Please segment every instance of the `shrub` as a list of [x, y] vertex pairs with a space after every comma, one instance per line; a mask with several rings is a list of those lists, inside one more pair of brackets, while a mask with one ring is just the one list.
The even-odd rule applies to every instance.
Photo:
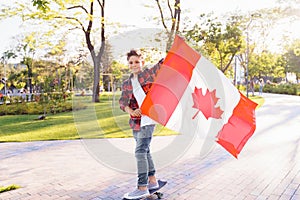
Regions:
[[280, 84], [276, 85], [266, 84], [263, 89], [263, 92], [270, 93], [284, 94], [293, 95], [298, 95], [300, 90], [300, 88], [299, 84]]
[[239, 84], [238, 86], [237, 84], [237, 89], [240, 91], [246, 91], [246, 86], [244, 85]]
[[83, 104], [76, 105], [76, 108], [73, 108], [72, 105], [71, 98], [71, 94], [65, 93], [55, 93], [51, 94], [43, 93], [44, 94], [33, 95], [29, 98], [34, 99], [37, 101], [31, 102], [25, 102], [25, 101], [24, 97], [13, 97], [9, 98], [10, 103], [8, 104], [4, 103], [6, 102], [5, 100], [1, 106], [0, 104], [0, 115], [11, 115], [32, 114], [37, 114], [52, 113], [52, 114], [71, 111], [74, 109], [75, 110], [85, 109], [87, 107]]

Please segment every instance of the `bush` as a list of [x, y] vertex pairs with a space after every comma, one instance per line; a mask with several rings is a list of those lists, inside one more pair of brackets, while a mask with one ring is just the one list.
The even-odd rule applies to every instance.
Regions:
[[241, 91], [246, 91], [246, 86], [244, 85], [238, 84], [237, 87], [238, 90]]
[[299, 95], [300, 89], [300, 88], [299, 84], [280, 84], [276, 85], [266, 84], [263, 89], [263, 92], [270, 93], [284, 94], [293, 95]]
[[[8, 97], [5, 98], [5, 100], [9, 99], [10, 103], [8, 104], [5, 103], [6, 101], [3, 102], [3, 105], [0, 105], [0, 116], [3, 115], [10, 115], [33, 114], [37, 114], [52, 113], [52, 114], [71, 111], [73, 110], [72, 104], [71, 100], [72, 94], [64, 93], [54, 93], [48, 94], [49, 93], [45, 93], [41, 94], [33, 95], [26, 97], [36, 101], [32, 102], [26, 102], [24, 97], [12, 97], [8, 99]], [[75, 110], [84, 109], [87, 107], [81, 103], [80, 105], [76, 105], [76, 106]]]
[[[290, 84], [292, 83], [286, 84], [277, 84], [271, 83], [273, 84], [265, 84], [265, 86], [263, 88], [263, 92], [268, 93], [284, 94], [293, 95], [299, 95], [300, 97], [300, 84]], [[246, 86], [244, 85], [238, 85], [236, 86], [239, 91], [246, 91]], [[254, 91], [258, 92], [259, 90], [259, 86], [260, 85], [256, 84], [254, 86]], [[248, 88], [249, 90], [250, 92], [250, 88]]]
[[[72, 102], [68, 101], [64, 102], [62, 102], [58, 104], [53, 102], [48, 103], [43, 105], [39, 103], [35, 102], [31, 102], [27, 103], [0, 105], [0, 116], [3, 115], [11, 115], [32, 114], [44, 114], [44, 111], [49, 114], [50, 113], [54, 114], [57, 113], [72, 111], [73, 110], [72, 106]], [[83, 109], [87, 108], [83, 104], [81, 105], [76, 105], [76, 110]]]

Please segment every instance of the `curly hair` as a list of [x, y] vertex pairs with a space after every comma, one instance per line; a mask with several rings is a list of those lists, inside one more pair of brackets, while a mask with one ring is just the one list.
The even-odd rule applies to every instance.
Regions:
[[131, 51], [127, 53], [127, 62], [131, 56], [143, 57], [142, 56], [142, 55], [140, 51], [132, 49], [133, 50], [129, 50]]

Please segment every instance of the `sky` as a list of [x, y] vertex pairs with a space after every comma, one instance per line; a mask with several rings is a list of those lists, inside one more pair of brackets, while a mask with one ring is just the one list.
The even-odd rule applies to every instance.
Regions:
[[[106, 0], [106, 15], [110, 21], [117, 22], [127, 25], [132, 28], [133, 27], [141, 28], [150, 27], [156, 27], [158, 26], [148, 22], [145, 18], [156, 15], [160, 16], [154, 0], [153, 1], [131, 0]], [[276, 3], [276, 0], [221, 0], [181, 0], [181, 6], [182, 10], [187, 10], [190, 12], [182, 12], [182, 20], [187, 13], [189, 18], [194, 19], [202, 13], [208, 13], [213, 12], [217, 14], [221, 14], [232, 11], [236, 11], [250, 13], [254, 12], [257, 9], [273, 7]], [[0, 43], [0, 55], [11, 46], [14, 44], [13, 36], [15, 36], [24, 31], [21, 25], [22, 23], [20, 19], [7, 19], [7, 20], [0, 22]], [[278, 35], [289, 32], [294, 36], [297, 37], [296, 33], [300, 33], [300, 24], [299, 21], [292, 24], [279, 25], [276, 30], [274, 30], [270, 37], [278, 37]], [[145, 7], [143, 1], [155, 7], [152, 9]], [[273, 48], [276, 48], [277, 42], [272, 39]], [[13, 1], [6, 1], [5, 4], [13, 3]], [[20, 1], [27, 1], [31, 3], [31, 0], [17, 0]]]

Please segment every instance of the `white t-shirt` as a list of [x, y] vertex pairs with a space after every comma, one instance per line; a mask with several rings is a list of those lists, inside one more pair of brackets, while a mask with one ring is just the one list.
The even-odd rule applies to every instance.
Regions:
[[[142, 104], [146, 96], [146, 95], [139, 82], [137, 78], [132, 78], [131, 81], [132, 84], [134, 97], [135, 97], [139, 106], [139, 108]], [[156, 124], [156, 122], [147, 116], [146, 115], [142, 115], [141, 118], [141, 127], [148, 125]]]

